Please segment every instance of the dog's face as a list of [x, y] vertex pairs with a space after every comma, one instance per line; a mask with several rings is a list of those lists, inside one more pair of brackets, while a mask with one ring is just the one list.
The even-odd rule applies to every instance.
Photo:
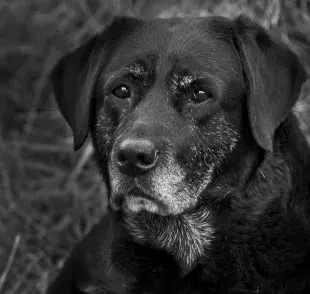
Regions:
[[[245, 141], [253, 137], [259, 147], [271, 152], [274, 131], [285, 118], [297, 98], [300, 84], [299, 69], [293, 55], [272, 42], [264, 31], [247, 20], [230, 21], [223, 18], [210, 18], [161, 20], [145, 22], [129, 19], [121, 19], [112, 24], [103, 34], [81, 48], [60, 63], [53, 73], [54, 87], [60, 108], [75, 133], [75, 144], [78, 148], [86, 138], [89, 124], [92, 132], [96, 151], [103, 170], [109, 177], [111, 206], [131, 212], [146, 211], [162, 215], [176, 215], [195, 208], [207, 188], [221, 171], [222, 164], [235, 156]], [[289, 56], [291, 60], [279, 73], [278, 65]], [[285, 82], [282, 88], [271, 83]], [[247, 124], [251, 124], [251, 133], [247, 133]], [[296, 81], [286, 81], [290, 77]]]
[[164, 215], [181, 213], [196, 206], [199, 197], [212, 180], [213, 174], [223, 160], [231, 154], [238, 143], [240, 135], [240, 128], [242, 101], [244, 97], [244, 86], [241, 63], [236, 50], [231, 50], [231, 45], [228, 40], [222, 41], [206, 20], [187, 22], [180, 20], [175, 22], [157, 21], [146, 24], [122, 40], [114, 51], [110, 62], [100, 74], [96, 88], [97, 97], [95, 137], [101, 153], [108, 157], [108, 165], [111, 189], [111, 202], [114, 206], [121, 206], [127, 210], [137, 212], [144, 210]]

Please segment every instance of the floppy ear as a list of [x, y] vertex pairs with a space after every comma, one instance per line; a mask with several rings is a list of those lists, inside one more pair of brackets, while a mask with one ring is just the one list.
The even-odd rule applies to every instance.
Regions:
[[243, 68], [248, 89], [247, 98], [247, 106], [252, 132], [256, 141], [260, 147], [268, 151], [273, 151], [273, 140], [275, 131], [286, 118], [298, 98], [301, 87], [306, 78], [306, 74], [296, 55], [283, 44], [279, 41], [273, 40], [267, 32], [259, 25], [244, 16], [240, 16], [235, 20], [236, 36], [236, 45], [240, 55]]
[[100, 65], [100, 52], [95, 52], [96, 42], [98, 42], [97, 36], [87, 43], [74, 51], [63, 57], [59, 61], [52, 71], [50, 77], [53, 87], [57, 103], [62, 114], [73, 131], [74, 135], [74, 149], [77, 150], [82, 146], [88, 135], [89, 121], [90, 105], [95, 79], [98, 74]]
[[78, 150], [84, 143], [88, 135], [91, 112], [92, 97], [94, 93], [95, 84], [101, 70], [111, 51], [117, 46], [117, 42], [124, 36], [128, 35], [129, 30], [133, 30], [140, 22], [138, 19], [125, 17], [115, 19], [104, 32], [93, 38], [88, 42], [67, 55], [61, 58], [52, 71], [50, 77], [58, 105], [61, 112], [71, 128], [74, 135], [74, 150]]

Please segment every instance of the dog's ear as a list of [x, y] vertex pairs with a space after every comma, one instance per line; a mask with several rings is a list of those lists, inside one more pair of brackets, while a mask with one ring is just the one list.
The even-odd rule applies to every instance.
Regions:
[[274, 39], [259, 25], [244, 16], [239, 16], [234, 22], [236, 33], [236, 45], [239, 52], [248, 89], [247, 105], [252, 132], [256, 141], [260, 147], [268, 151], [273, 151], [273, 140], [275, 131], [278, 127], [285, 119], [298, 98], [302, 84], [306, 78], [306, 74], [296, 55], [281, 42]]
[[95, 83], [99, 74], [107, 60], [112, 50], [116, 47], [119, 40], [137, 27], [142, 22], [138, 19], [126, 17], [121, 17], [115, 19], [102, 33], [94, 37], [88, 42], [67, 55], [61, 58], [52, 71], [50, 77], [58, 105], [61, 112], [71, 128], [74, 135], [74, 149], [77, 150], [83, 145], [88, 135], [92, 101], [92, 97], [94, 93]]
[[74, 135], [74, 149], [77, 150], [82, 146], [88, 135], [90, 106], [91, 96], [93, 90], [94, 82], [99, 71], [100, 59], [100, 54], [94, 50], [98, 41], [98, 37], [95, 37], [84, 45], [74, 51], [63, 57], [59, 61], [52, 71], [50, 77], [53, 87], [57, 103], [62, 114], [68, 123], [72, 130]]

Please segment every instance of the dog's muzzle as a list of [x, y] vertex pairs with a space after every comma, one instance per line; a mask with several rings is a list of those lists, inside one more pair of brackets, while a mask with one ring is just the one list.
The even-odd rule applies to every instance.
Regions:
[[115, 193], [110, 200], [112, 208], [117, 209], [121, 208], [126, 210], [134, 211], [138, 211], [144, 208], [146, 208], [155, 212], [160, 205], [151, 194], [150, 191], [146, 193], [145, 184], [141, 183], [146, 181], [144, 180], [152, 170], [156, 167], [159, 160], [159, 150], [152, 140], [143, 138], [126, 138], [117, 144], [117, 146], [113, 155], [114, 166], [118, 171], [118, 178], [126, 179], [127, 184], [123, 184], [122, 193]]
[[149, 138], [136, 138], [132, 136], [115, 142], [111, 157], [109, 164], [109, 170], [111, 186], [111, 193], [109, 201], [112, 209], [137, 213], [141, 211], [145, 211], [161, 215], [175, 215], [193, 207], [196, 203], [200, 188], [195, 186], [190, 186], [190, 183], [186, 181], [186, 171], [181, 167], [172, 151], [166, 147], [173, 145], [169, 142], [164, 144], [162, 140], [156, 140]]

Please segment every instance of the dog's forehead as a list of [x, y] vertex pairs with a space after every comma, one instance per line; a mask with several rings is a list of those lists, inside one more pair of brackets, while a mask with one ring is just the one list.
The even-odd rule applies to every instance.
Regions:
[[[151, 67], [156, 67], [156, 72], [164, 76], [170, 72], [174, 68], [179, 68], [188, 70], [188, 72], [208, 72], [206, 73], [222, 76], [231, 76], [231, 73], [240, 74], [241, 66], [238, 54], [233, 45], [232, 36], [229, 31], [229, 22], [222, 19], [223, 18], [213, 18], [164, 19], [158, 19], [150, 21], [146, 21], [137, 29], [120, 41], [118, 47], [113, 50], [111, 61], [109, 65], [109, 71], [115, 71], [121, 68], [126, 68], [130, 67], [138, 61], [143, 61]], [[141, 68], [136, 67], [138, 72]]]

